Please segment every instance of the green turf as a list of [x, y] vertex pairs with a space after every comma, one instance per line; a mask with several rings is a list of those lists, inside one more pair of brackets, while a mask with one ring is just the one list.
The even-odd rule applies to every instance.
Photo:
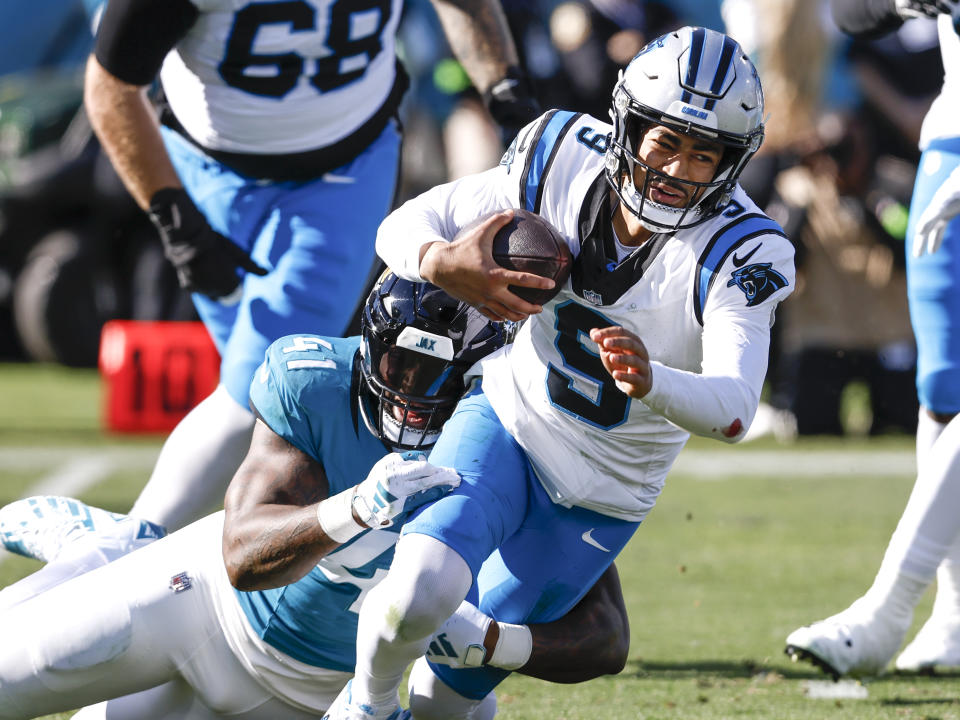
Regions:
[[[789, 467], [771, 467], [763, 477], [737, 477], [738, 468], [752, 452], [780, 447], [769, 441], [734, 448], [696, 439], [690, 444], [694, 450], [717, 449], [731, 472], [730, 478], [705, 480], [679, 475], [670, 478], [660, 502], [618, 560], [631, 622], [631, 648], [628, 666], [620, 675], [573, 686], [548, 684], [514, 675], [499, 688], [500, 718], [507, 720], [583, 720], [640, 718], [647, 720], [754, 718], [765, 720], [960, 720], [960, 676], [934, 677], [889, 676], [867, 683], [867, 699], [812, 699], [806, 696], [807, 682], [825, 679], [809, 665], [791, 663], [783, 654], [784, 637], [794, 628], [843, 609], [868, 587], [912, 485], [912, 477], [791, 476]], [[38, 415], [60, 419], [59, 429], [48, 433], [41, 422], [32, 420], [29, 441], [37, 445], [76, 444], [76, 437], [58, 430], [78, 427], [97, 443], [118, 442], [98, 432], [96, 418], [82, 400], [96, 397], [96, 383], [87, 376], [56, 390], [57, 378], [40, 373], [52, 385], [42, 389], [43, 403], [57, 402], [57, 408], [35, 404]], [[813, 456], [819, 451], [866, 453], [879, 449], [911, 452], [910, 437], [807, 440], [785, 448]], [[117, 510], [129, 505], [143, 479], [142, 471], [119, 471], [84, 497]], [[0, 488], [0, 501], [14, 498], [32, 481], [29, 471], [19, 469]], [[0, 586], [35, 568], [36, 563], [8, 561], [0, 564]], [[32, 381], [28, 372], [12, 382], [0, 367], [0, 393], [8, 383]], [[914, 631], [929, 614], [930, 594], [918, 610]], [[7, 408], [0, 418], [16, 415]]]

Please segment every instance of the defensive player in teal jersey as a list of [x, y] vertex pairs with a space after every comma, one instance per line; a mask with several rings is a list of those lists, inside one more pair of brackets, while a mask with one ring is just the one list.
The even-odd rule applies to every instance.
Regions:
[[[504, 343], [506, 330], [434, 287], [386, 276], [377, 284], [366, 305], [363, 338], [336, 339], [312, 335], [290, 336], [271, 344], [250, 388], [251, 405], [258, 418], [250, 450], [227, 491], [225, 509], [128, 555], [0, 612], [0, 718], [26, 718], [88, 704], [77, 718], [239, 718], [243, 720], [319, 717], [347, 681], [353, 666], [357, 613], [368, 589], [385, 576], [406, 511], [459, 481], [454, 472], [427, 464], [418, 451], [429, 449], [462, 393], [471, 364]], [[499, 624], [465, 603], [435, 637], [427, 655], [435, 662], [460, 668], [500, 663], [508, 638], [508, 663], [517, 663], [517, 638], [523, 638], [520, 673], [570, 683], [621, 670], [626, 658], [628, 630], [616, 572], [612, 569], [570, 614], [551, 625], [525, 626]], [[74, 506], [82, 519], [90, 516], [81, 503], [35, 499], [30, 507], [38, 513]], [[421, 700], [448, 709], [461, 696], [439, 685]], [[30, 520], [6, 531], [30, 547]], [[496, 703], [492, 693], [482, 706], [491, 718]]]

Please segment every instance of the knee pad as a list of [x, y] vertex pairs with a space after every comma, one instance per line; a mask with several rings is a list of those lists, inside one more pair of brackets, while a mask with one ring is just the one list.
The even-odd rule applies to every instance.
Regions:
[[410, 641], [426, 637], [439, 627], [460, 605], [472, 583], [472, 576], [465, 562], [455, 551], [430, 536], [414, 533], [401, 537], [389, 576], [374, 593], [390, 606], [387, 614], [398, 613], [402, 620], [392, 624], [396, 637], [402, 641]]

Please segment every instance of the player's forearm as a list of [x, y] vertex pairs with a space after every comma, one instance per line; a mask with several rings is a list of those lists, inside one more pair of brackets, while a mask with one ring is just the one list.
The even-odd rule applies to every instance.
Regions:
[[732, 443], [742, 439], [756, 412], [759, 400], [759, 392], [741, 379], [733, 376], [706, 376], [665, 366], [655, 361], [652, 365], [652, 389], [641, 401], [674, 424], [691, 433]]
[[518, 65], [517, 51], [499, 0], [432, 0], [435, 9], [453, 52], [478, 90], [483, 92], [504, 78], [509, 68]]
[[166, 152], [154, 113], [146, 97], [146, 89], [119, 80], [103, 68], [95, 56], [88, 59], [85, 82], [84, 102], [91, 124], [113, 165], [125, 186], [139, 206], [145, 210], [149, 207], [150, 199], [157, 190], [169, 187], [180, 187], [181, 183]]
[[412, 282], [433, 281], [421, 274], [421, 262], [428, 246], [434, 243], [452, 241], [463, 226], [492, 211], [518, 206], [517, 200], [505, 190], [506, 183], [499, 178], [502, 168], [495, 168], [481, 173], [464, 177], [435, 187], [409, 200], [389, 214], [379, 226], [376, 242], [377, 253], [395, 274]]
[[449, 203], [446, 197], [450, 185], [436, 187], [406, 202], [387, 216], [379, 226], [376, 242], [377, 253], [392, 271], [402, 278], [415, 282], [423, 282], [425, 278], [421, 274], [421, 260], [427, 247], [434, 242], [448, 242], [454, 235], [443, 214]]
[[338, 543], [326, 536], [318, 525], [315, 506], [302, 507], [271, 505], [259, 505], [254, 512], [245, 514], [242, 519], [230, 518], [225, 525], [223, 543], [224, 560], [231, 583], [238, 589], [248, 591], [281, 587], [297, 581], [310, 572], [320, 558], [339, 547]]
[[625, 667], [629, 648], [629, 625], [616, 568], [612, 565], [586, 596], [566, 615], [551, 623], [529, 625], [534, 643], [530, 658], [517, 672], [536, 678], [559, 683], [583, 682], [603, 675], [619, 673]]
[[[249, 452], [231, 481], [224, 498], [225, 518], [222, 547], [225, 564], [232, 584], [242, 590], [264, 589], [288, 584], [306, 575], [320, 558], [338, 547], [341, 543], [328, 535], [319, 522], [317, 510], [320, 503], [328, 503], [336, 510], [339, 495], [328, 499], [328, 485], [324, 469], [319, 462], [274, 433], [262, 420], [257, 419]], [[344, 521], [352, 521], [352, 510], [346, 506]]]

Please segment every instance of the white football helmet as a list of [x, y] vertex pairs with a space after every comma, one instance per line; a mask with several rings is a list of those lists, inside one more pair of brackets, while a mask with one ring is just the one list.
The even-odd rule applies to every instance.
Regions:
[[[644, 227], [654, 232], [669, 232], [694, 226], [717, 213], [728, 204], [743, 167], [760, 146], [763, 138], [763, 95], [756, 68], [735, 40], [719, 32], [701, 27], [684, 27], [653, 40], [639, 52], [621, 73], [613, 92], [612, 110], [613, 132], [605, 157], [606, 176], [620, 199], [640, 220]], [[720, 143], [724, 151], [717, 173], [710, 182], [702, 183], [669, 178], [669, 183], [690, 186], [689, 201], [684, 207], [673, 207], [651, 201], [648, 190], [651, 182], [669, 177], [647, 165], [636, 156], [644, 130], [657, 125], [667, 126], [684, 133]], [[635, 168], [643, 169], [643, 187], [635, 187]]]

